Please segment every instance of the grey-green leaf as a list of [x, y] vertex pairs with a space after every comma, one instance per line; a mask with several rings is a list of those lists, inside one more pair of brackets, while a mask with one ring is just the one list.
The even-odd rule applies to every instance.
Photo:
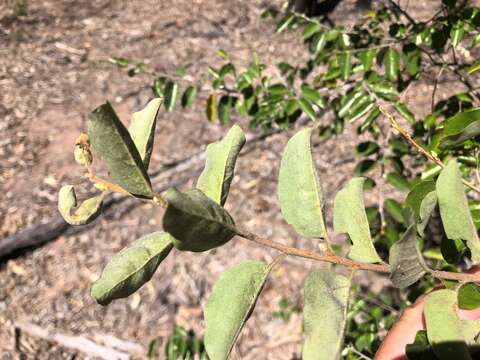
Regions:
[[235, 234], [235, 225], [233, 220], [226, 210], [199, 190], [195, 189], [183, 193], [174, 188], [170, 188], [165, 195], [168, 205], [163, 220], [163, 228], [174, 237], [173, 242], [175, 247], [180, 250], [198, 252], [209, 250], [222, 245], [229, 241]]
[[405, 203], [413, 210], [416, 217], [417, 223], [417, 227], [418, 233], [422, 236], [430, 218], [438, 202], [437, 194], [435, 190], [435, 183], [432, 181], [422, 181], [413, 188], [406, 198]]
[[73, 214], [71, 212], [73, 208], [77, 206], [77, 201], [75, 191], [72, 185], [65, 185], [60, 189], [58, 199], [58, 208], [60, 213], [66, 222], [72, 225], [82, 225], [90, 223], [92, 221], [100, 214], [103, 201], [103, 197], [102, 195], [91, 198], [84, 201]]
[[91, 293], [97, 302], [102, 305], [106, 305], [113, 300], [129, 296], [150, 280], [161, 262], [165, 259], [173, 247], [172, 238], [168, 233], [162, 232], [154, 232], [139, 239], [113, 256], [104, 269], [102, 275], [92, 286]]
[[472, 360], [465, 342], [465, 336], [460, 319], [458, 317], [456, 309], [456, 292], [452, 290], [444, 289], [435, 291], [428, 295], [424, 307], [424, 313], [428, 339], [433, 348], [433, 351], [440, 360], [449, 360], [453, 359], [462, 360]]
[[323, 209], [324, 201], [321, 187], [311, 152], [311, 135], [312, 129], [308, 128], [300, 131], [289, 140], [285, 148], [280, 165], [278, 191], [281, 210], [286, 221], [301, 235], [307, 237], [326, 238], [326, 231], [323, 214]]
[[98, 155], [105, 163], [112, 179], [124, 189], [134, 195], [144, 197], [153, 197], [151, 185], [144, 165], [141, 157], [128, 131], [118, 118], [109, 102], [100, 106], [90, 114], [88, 124], [88, 134], [94, 153]]
[[347, 317], [347, 311], [350, 286], [350, 279], [335, 273], [333, 270], [324, 269], [311, 271], [305, 282], [304, 297], [304, 329], [305, 339], [302, 351], [302, 360], [337, 360], [341, 358]]
[[368, 263], [380, 262], [381, 261], [374, 247], [370, 232], [369, 224], [365, 209], [363, 197], [363, 185], [366, 179], [359, 177], [350, 180], [336, 195], [334, 201], [334, 231], [337, 233], [347, 233], [353, 244], [347, 256], [353, 260]]
[[455, 240], [463, 240], [467, 242], [467, 246], [470, 250], [472, 255], [472, 260], [476, 263], [480, 262], [480, 242], [469, 208], [464, 186], [461, 179], [461, 174], [456, 160], [450, 160], [446, 166], [441, 172], [438, 178], [436, 186], [440, 212], [444, 229], [448, 239]]
[[132, 117], [132, 121], [128, 130], [133, 141], [138, 151], [146, 169], [148, 169], [151, 155], [153, 147], [157, 115], [162, 102], [162, 98], [156, 98], [151, 100], [143, 110], [134, 113]]
[[389, 256], [389, 261], [391, 268], [391, 279], [394, 286], [400, 288], [404, 288], [410, 286], [424, 276], [429, 270], [422, 256], [416, 236], [416, 224], [412, 222], [403, 235], [401, 239], [396, 242], [391, 246]]
[[246, 261], [227, 270], [222, 274], [215, 284], [211, 295], [205, 307], [204, 314], [206, 325], [205, 336], [204, 341], [206, 350], [211, 360], [223, 360], [227, 359], [241, 331], [249, 317], [253, 311], [255, 304], [268, 276], [270, 267], [262, 262], [254, 261]]
[[227, 134], [221, 141], [214, 143], [208, 145], [206, 152], [206, 162], [205, 167], [198, 179], [196, 187], [202, 191], [213, 200], [223, 206], [226, 202], [231, 182], [233, 178], [235, 165], [238, 155], [246, 141], [244, 133], [238, 125], [234, 125]]

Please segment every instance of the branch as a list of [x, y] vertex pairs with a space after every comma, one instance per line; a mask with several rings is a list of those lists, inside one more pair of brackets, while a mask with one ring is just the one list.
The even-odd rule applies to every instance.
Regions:
[[[354, 270], [364, 270], [377, 272], [387, 274], [391, 274], [391, 267], [387, 264], [377, 264], [363, 263], [355, 261], [339, 256], [330, 253], [326, 254], [322, 254], [312, 251], [287, 246], [275, 241], [267, 239], [245, 230], [236, 228], [236, 234], [239, 236], [262, 246], [272, 248], [281, 252], [284, 254], [313, 260], [322, 262], [326, 262], [339, 265]], [[457, 273], [451, 272], [430, 270], [429, 274], [433, 277], [439, 279], [443, 279], [454, 280], [462, 282], [480, 282], [480, 274]]]

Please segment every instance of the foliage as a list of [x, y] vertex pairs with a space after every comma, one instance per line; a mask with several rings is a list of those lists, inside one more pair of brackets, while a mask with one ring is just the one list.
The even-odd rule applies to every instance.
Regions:
[[[102, 194], [86, 201], [72, 214], [76, 201], [73, 185], [62, 188], [59, 198], [60, 213], [71, 223], [89, 223], [99, 214], [103, 197], [109, 192], [121, 192], [166, 208], [163, 220], [163, 232], [147, 235], [113, 257], [92, 289], [92, 294], [101, 305], [131, 294], [149, 280], [173, 247], [180, 251], [207, 251], [230, 242], [237, 236], [278, 250], [281, 254], [270, 264], [249, 260], [226, 270], [216, 282], [205, 308], [205, 349], [211, 359], [227, 359], [253, 310], [271, 271], [286, 256], [296, 256], [337, 265], [329, 269], [313, 269], [306, 278], [303, 310], [305, 340], [302, 352], [304, 359], [355, 359], [359, 356], [373, 356], [381, 340], [381, 332], [389, 329], [397, 319], [398, 311], [425, 293], [425, 328], [407, 348], [409, 358], [471, 358], [469, 350], [480, 332], [479, 322], [466, 322], [458, 318], [455, 307], [470, 309], [479, 308], [478, 275], [460, 273], [470, 265], [480, 262], [479, 238], [480, 214], [478, 178], [480, 125], [479, 97], [470, 79], [479, 68], [478, 63], [461, 54], [480, 45], [480, 9], [445, 0], [429, 21], [418, 22], [398, 6], [381, 6], [350, 28], [332, 27], [287, 8], [277, 22], [276, 32], [292, 31], [301, 35], [310, 57], [305, 64], [277, 63], [281, 78], [271, 77], [257, 55], [246, 69], [238, 70], [227, 51], [218, 50], [224, 64], [218, 68], [208, 67], [208, 89], [199, 82], [186, 81], [184, 69], [180, 68], [174, 76], [154, 74], [152, 89], [156, 98], [142, 111], [134, 114], [130, 128], [125, 127], [108, 103], [96, 108], [89, 117], [88, 134], [80, 137], [75, 149], [75, 158]], [[278, 194], [281, 211], [286, 221], [300, 235], [311, 240], [321, 251], [293, 248], [259, 236], [242, 228], [225, 208], [236, 161], [245, 142], [243, 130], [235, 124], [223, 139], [207, 148], [206, 165], [194, 189], [182, 192], [174, 188], [158, 195], [152, 187], [148, 173], [157, 117], [162, 101], [166, 111], [174, 111], [179, 101], [185, 109], [204, 94], [205, 113], [209, 121], [228, 124], [238, 115], [248, 119], [250, 127], [274, 128], [302, 127], [289, 139], [282, 156], [278, 178]], [[333, 209], [326, 203], [312, 153], [312, 136], [326, 138], [341, 135], [348, 125], [369, 138], [356, 146], [358, 161], [351, 178], [334, 197]], [[355, 284], [355, 271], [365, 270], [388, 274], [398, 296], [372, 301], [375, 296]], [[404, 100], [409, 89], [428, 79], [433, 69], [438, 70], [431, 99], [432, 106], [424, 118], [413, 112]], [[389, 185], [405, 196], [385, 199], [375, 206], [364, 207], [364, 192], [378, 185], [367, 177], [375, 168]], [[436, 95], [439, 79], [445, 71], [456, 77], [468, 90], [437, 102]], [[345, 258], [328, 236], [333, 231], [347, 236], [350, 248]], [[112, 62], [128, 71], [131, 76], [147, 70], [142, 63], [132, 65], [128, 59], [112, 58]], [[105, 180], [92, 173], [92, 160], [103, 159], [113, 181]], [[325, 217], [333, 210], [333, 229], [328, 229]], [[446, 289], [431, 292], [440, 279]], [[320, 118], [328, 111], [333, 114], [331, 122]], [[338, 272], [340, 265], [348, 270], [347, 276]], [[280, 12], [268, 11], [264, 16], [274, 16]], [[440, 238], [430, 235], [436, 229]]]

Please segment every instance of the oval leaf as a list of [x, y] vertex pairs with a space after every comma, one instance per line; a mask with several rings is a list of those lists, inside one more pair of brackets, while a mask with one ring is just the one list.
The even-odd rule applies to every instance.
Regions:
[[336, 273], [332, 270], [323, 269], [310, 272], [305, 282], [304, 309], [304, 329], [305, 339], [302, 351], [302, 360], [336, 360], [341, 358], [347, 315], [347, 311], [350, 285], [350, 279]]
[[441, 139], [440, 148], [444, 149], [458, 145], [465, 141], [480, 135], [480, 108], [476, 108], [461, 112], [460, 112], [445, 121]]
[[431, 293], [427, 298], [425, 302], [424, 311], [428, 339], [433, 348], [434, 352], [440, 360], [449, 360], [453, 359], [464, 360], [471, 360], [471, 358], [466, 344], [461, 322], [457, 315], [456, 306], [456, 293], [452, 290], [443, 289]]
[[253, 261], [247, 261], [233, 267], [225, 271], [220, 277], [215, 284], [210, 297], [205, 307], [204, 314], [206, 325], [205, 336], [204, 341], [206, 350], [211, 360], [223, 360], [227, 359], [241, 331], [249, 317], [253, 311], [255, 304], [270, 271], [270, 267], [261, 262]]
[[91, 294], [99, 304], [106, 305], [113, 300], [129, 296], [150, 280], [161, 262], [165, 259], [173, 247], [172, 238], [168, 233], [162, 232], [154, 232], [139, 239], [113, 256], [104, 269], [101, 277], [92, 285]]
[[210, 122], [214, 122], [217, 120], [218, 116], [218, 110], [217, 105], [216, 94], [212, 94], [208, 97], [206, 105], [206, 112], [207, 118]]
[[133, 141], [138, 151], [146, 169], [148, 169], [154, 141], [156, 121], [157, 115], [162, 102], [162, 98], [158, 98], [151, 100], [143, 110], [134, 113], [132, 117], [132, 121], [128, 130]]
[[429, 270], [423, 258], [419, 248], [419, 244], [416, 237], [416, 226], [413, 222], [407, 229], [402, 238], [393, 244], [390, 249], [389, 256], [389, 261], [391, 268], [391, 279], [394, 286], [400, 288], [404, 288], [410, 286], [424, 276]]
[[182, 96], [182, 101], [181, 99], [182, 107], [185, 108], [189, 107], [192, 105], [197, 93], [197, 87], [194, 85], [190, 85], [185, 91]]
[[476, 229], [468, 205], [468, 201], [466, 195], [459, 168], [455, 160], [450, 160], [446, 166], [441, 172], [436, 183], [437, 193], [443, 226], [448, 239], [455, 240], [463, 240], [467, 242], [467, 246], [470, 250], [472, 255], [472, 260], [476, 263], [480, 262], [480, 243]]
[[398, 77], [400, 66], [400, 59], [398, 51], [393, 48], [389, 48], [386, 52], [383, 60], [383, 64], [385, 69], [385, 75], [387, 79], [392, 81], [396, 81]]
[[310, 141], [312, 129], [308, 128], [300, 131], [289, 140], [283, 154], [280, 167], [278, 190], [280, 205], [282, 213], [287, 222], [301, 235], [307, 237], [326, 238], [326, 231], [322, 209], [323, 209], [324, 202], [320, 184], [311, 153], [311, 145]]
[[198, 189], [194, 189], [184, 193], [180, 192], [174, 188], [170, 188], [165, 195], [168, 205], [163, 220], [163, 228], [174, 237], [173, 242], [174, 246], [180, 250], [198, 252], [209, 250], [222, 245], [229, 241], [235, 234], [234, 228], [235, 224], [228, 212]]
[[90, 114], [88, 124], [88, 134], [93, 150], [106, 164], [108, 170], [113, 180], [124, 189], [134, 195], [144, 197], [153, 197], [151, 185], [141, 157], [130, 135], [125, 127], [118, 118], [111, 105], [107, 102], [96, 109]]
[[223, 206], [226, 201], [232, 179], [233, 179], [236, 160], [238, 155], [246, 141], [244, 133], [238, 125], [234, 125], [227, 134], [221, 141], [214, 143], [208, 145], [206, 152], [206, 162], [205, 167], [198, 179], [196, 187], [213, 200]]
[[435, 189], [435, 183], [432, 181], [422, 181], [413, 188], [406, 198], [405, 202], [414, 212], [416, 219], [418, 233], [423, 236], [425, 229], [432, 214], [438, 202], [437, 195]]
[[374, 247], [370, 232], [369, 224], [365, 209], [363, 197], [363, 185], [366, 179], [364, 178], [353, 178], [348, 182], [344, 188], [337, 193], [334, 200], [334, 231], [337, 233], [347, 233], [353, 244], [347, 256], [353, 260], [368, 263], [380, 262], [381, 261]]
[[73, 208], [77, 206], [77, 201], [75, 191], [72, 185], [65, 185], [60, 189], [58, 199], [58, 208], [60, 213], [66, 222], [72, 225], [82, 225], [87, 224], [94, 220], [100, 214], [103, 201], [103, 195], [97, 196], [84, 201], [73, 214], [71, 212]]
[[174, 110], [177, 101], [179, 90], [178, 84], [172, 81], [168, 81], [166, 85], [165, 86], [164, 95], [165, 93], [165, 108], [170, 112]]

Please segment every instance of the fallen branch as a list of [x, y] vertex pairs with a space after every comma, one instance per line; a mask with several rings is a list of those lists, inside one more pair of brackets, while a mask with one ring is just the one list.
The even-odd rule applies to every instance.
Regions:
[[[133, 354], [117, 350], [112, 347], [97, 344], [97, 343], [83, 336], [74, 336], [61, 333], [57, 333], [51, 332], [34, 324], [21, 322], [23, 323], [15, 323], [15, 329], [17, 333], [25, 332], [27, 334], [33, 337], [39, 338], [49, 342], [54, 343], [62, 347], [90, 356], [106, 360], [127, 360], [132, 359]], [[142, 347], [135, 343], [137, 349]], [[117, 345], [119, 340], [120, 339], [115, 338]], [[133, 343], [129, 342], [128, 343], [131, 347]]]

